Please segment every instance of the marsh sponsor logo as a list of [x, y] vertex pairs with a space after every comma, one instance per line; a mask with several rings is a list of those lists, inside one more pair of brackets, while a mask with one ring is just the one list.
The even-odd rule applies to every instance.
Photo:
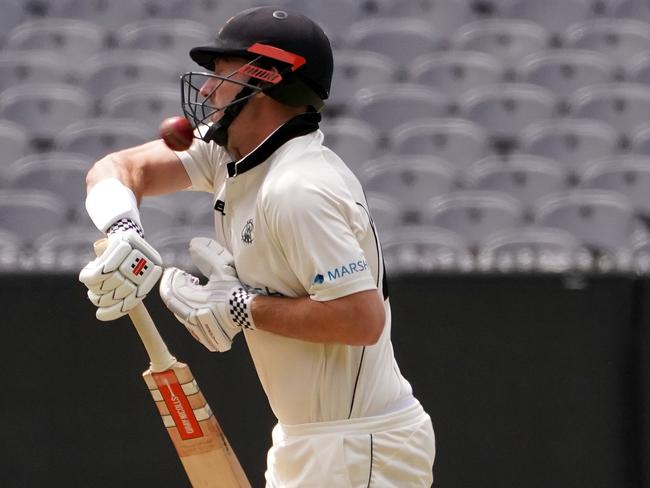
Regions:
[[[359, 260], [343, 265], [339, 266], [333, 269], [329, 270], [324, 274], [317, 275], [317, 278], [321, 277], [323, 281], [320, 281], [320, 283], [327, 281], [333, 281], [337, 280], [346, 276], [365, 271], [368, 267], [367, 260]], [[318, 282], [317, 279], [313, 281]]]

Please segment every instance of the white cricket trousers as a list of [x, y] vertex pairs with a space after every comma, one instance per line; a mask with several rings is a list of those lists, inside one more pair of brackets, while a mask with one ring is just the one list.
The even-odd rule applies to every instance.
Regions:
[[359, 419], [285, 426], [278, 423], [272, 433], [273, 444], [267, 456], [266, 488], [418, 488], [430, 488], [433, 482], [432, 470], [435, 454], [435, 439], [431, 419], [416, 399], [414, 404], [389, 414]]

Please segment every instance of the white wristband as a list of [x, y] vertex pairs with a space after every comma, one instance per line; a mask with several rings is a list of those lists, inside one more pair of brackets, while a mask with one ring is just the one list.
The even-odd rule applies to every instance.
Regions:
[[108, 178], [97, 183], [88, 193], [85, 204], [88, 214], [95, 225], [99, 230], [105, 233], [110, 226], [121, 218], [129, 219], [136, 223], [142, 228], [136, 197], [132, 191], [116, 178]]

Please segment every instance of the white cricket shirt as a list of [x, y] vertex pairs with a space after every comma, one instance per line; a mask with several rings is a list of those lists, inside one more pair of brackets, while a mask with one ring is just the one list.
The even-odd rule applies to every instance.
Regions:
[[258, 374], [273, 411], [280, 422], [287, 425], [363, 417], [386, 413], [412, 397], [411, 387], [401, 374], [393, 356], [390, 307], [384, 288], [384, 270], [379, 243], [359, 181], [337, 155], [323, 145], [323, 134], [318, 128], [319, 114], [309, 113], [296, 117], [278, 129], [250, 154], [233, 164], [224, 148], [197, 140], [187, 152], [178, 153], [192, 183], [192, 189], [210, 192], [214, 194], [216, 240], [232, 252], [240, 280], [251, 292], [292, 297], [309, 296], [312, 300], [327, 301], [365, 290], [379, 289], [385, 296], [386, 322], [380, 341], [371, 346], [327, 345], [301, 341], [260, 330], [245, 330], [244, 334]]

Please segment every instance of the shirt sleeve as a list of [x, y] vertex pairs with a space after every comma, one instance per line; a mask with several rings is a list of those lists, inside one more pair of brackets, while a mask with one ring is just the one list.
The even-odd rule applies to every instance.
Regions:
[[370, 230], [361, 207], [355, 203], [350, 195], [324, 190], [321, 186], [297, 183], [288, 185], [287, 190], [278, 189], [265, 196], [266, 204], [267, 223], [277, 246], [282, 250], [290, 267], [312, 299], [319, 301], [327, 301], [358, 292], [377, 288], [366, 258], [360, 244], [360, 237]]
[[216, 179], [220, 168], [224, 166], [228, 159], [226, 151], [222, 148], [213, 143], [207, 143], [197, 138], [190, 148], [186, 151], [176, 153], [180, 159], [191, 181], [191, 190], [199, 191], [214, 192]]

